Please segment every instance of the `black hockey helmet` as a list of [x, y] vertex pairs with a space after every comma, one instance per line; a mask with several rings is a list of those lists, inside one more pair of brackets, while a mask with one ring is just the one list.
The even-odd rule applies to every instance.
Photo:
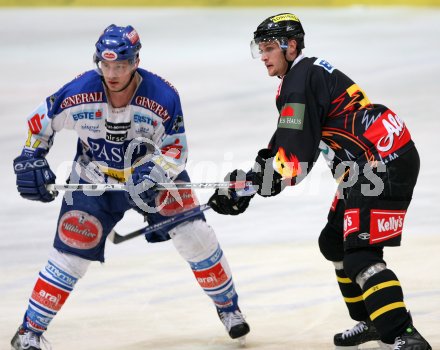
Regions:
[[251, 47], [257, 45], [263, 41], [274, 40], [278, 40], [282, 49], [285, 50], [287, 47], [287, 40], [292, 38], [296, 39], [298, 51], [299, 52], [305, 47], [304, 40], [305, 33], [300, 21], [296, 15], [289, 13], [283, 13], [266, 18], [260, 25], [259, 25], [254, 33], [253, 42], [252, 40]]

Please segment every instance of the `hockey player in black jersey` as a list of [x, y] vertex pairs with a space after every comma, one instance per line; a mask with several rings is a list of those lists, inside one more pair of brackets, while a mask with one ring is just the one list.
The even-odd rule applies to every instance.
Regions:
[[[328, 222], [319, 236], [320, 250], [326, 259], [333, 262], [339, 286], [351, 318], [358, 322], [354, 327], [334, 336], [334, 344], [338, 347], [356, 346], [371, 340], [377, 340], [393, 350], [428, 350], [432, 348], [415, 328], [404, 301], [402, 288], [396, 275], [387, 267], [383, 252], [385, 246], [399, 246], [406, 212], [410, 203], [419, 172], [419, 156], [405, 123], [392, 111], [385, 106], [371, 103], [362, 89], [348, 77], [324, 59], [304, 56], [304, 30], [298, 18], [290, 12], [268, 17], [258, 26], [251, 44], [253, 58], [260, 57], [270, 75], [282, 79], [275, 99], [279, 115], [276, 129], [267, 148], [258, 152], [254, 168], [247, 173], [238, 169], [227, 175], [228, 180], [252, 180], [258, 194], [265, 197], [276, 196], [287, 186], [296, 184], [308, 174], [321, 152], [326, 159], [334, 176], [340, 183], [328, 217]], [[237, 196], [233, 189], [216, 191], [209, 202], [214, 210], [224, 215], [237, 215], [245, 211], [253, 195]]]

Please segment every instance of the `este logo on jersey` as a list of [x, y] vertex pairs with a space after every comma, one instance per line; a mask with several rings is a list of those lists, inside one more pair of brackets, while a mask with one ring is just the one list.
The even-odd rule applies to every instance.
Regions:
[[134, 114], [133, 119], [134, 123], [138, 124], [141, 123], [145, 123], [152, 126], [156, 127], [158, 123], [158, 122], [151, 117], [146, 115], [138, 114]]
[[102, 112], [101, 110], [98, 110], [94, 111], [82, 111], [78, 113], [72, 114], [72, 119], [73, 117], [74, 121], [83, 120], [101, 120], [102, 116]]

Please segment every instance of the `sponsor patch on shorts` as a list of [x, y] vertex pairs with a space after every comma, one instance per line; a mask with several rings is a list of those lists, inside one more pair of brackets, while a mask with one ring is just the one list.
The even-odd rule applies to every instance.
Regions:
[[403, 228], [406, 210], [392, 210], [372, 209], [370, 213], [370, 244], [378, 243], [395, 237], [401, 235]]
[[345, 211], [344, 216], [344, 238], [350, 234], [354, 232], [358, 232], [360, 229], [360, 212], [359, 208], [355, 208], [357, 209], [349, 209]]
[[194, 208], [198, 206], [199, 204], [197, 197], [195, 193], [192, 189], [180, 189], [175, 191], [161, 191], [156, 198], [156, 206], [159, 210], [159, 213], [164, 216], [172, 216], [177, 214]]
[[69, 211], [64, 214], [59, 221], [58, 232], [60, 240], [65, 244], [76, 249], [90, 249], [96, 247], [100, 241], [103, 233], [103, 229], [101, 224], [98, 219], [85, 212], [77, 210]]

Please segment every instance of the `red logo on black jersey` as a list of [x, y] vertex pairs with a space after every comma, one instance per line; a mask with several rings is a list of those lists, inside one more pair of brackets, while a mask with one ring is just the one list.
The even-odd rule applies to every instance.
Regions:
[[395, 152], [411, 140], [410, 134], [404, 122], [395, 114], [391, 111], [387, 110], [370, 126], [364, 134], [364, 136], [374, 144], [380, 155], [383, 158]]

